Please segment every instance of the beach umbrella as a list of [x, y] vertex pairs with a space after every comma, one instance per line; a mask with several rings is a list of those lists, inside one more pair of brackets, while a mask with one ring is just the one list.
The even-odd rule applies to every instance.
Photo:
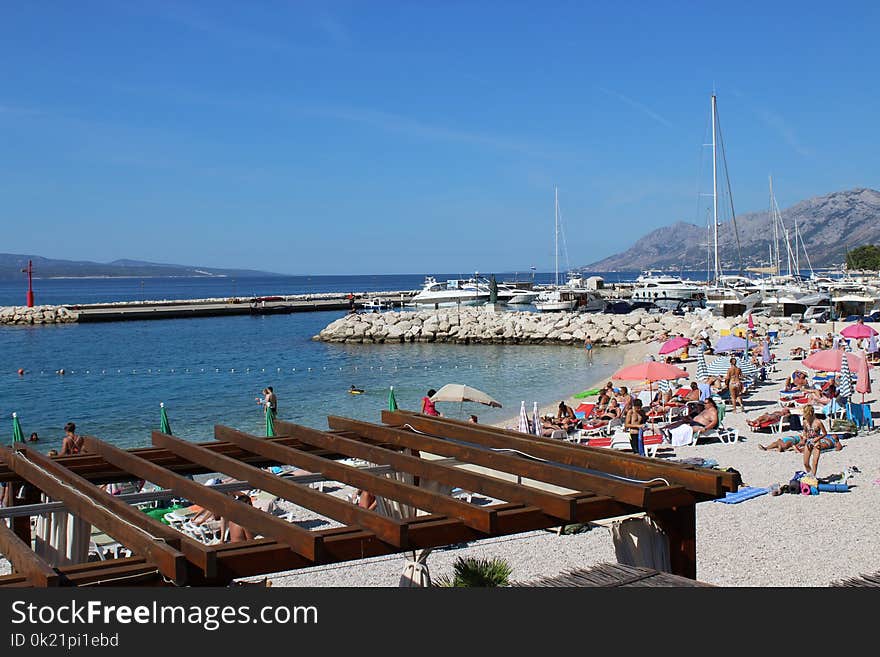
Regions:
[[539, 437], [542, 436], [542, 429], [543, 429], [538, 409], [538, 403], [534, 401], [533, 405], [532, 422], [532, 430], [533, 434]]
[[701, 382], [705, 382], [708, 377], [708, 372], [707, 365], [705, 359], [705, 354], [704, 350], [700, 350], [697, 355], [696, 381]]
[[269, 405], [266, 405], [265, 413], [266, 417], [266, 437], [275, 437], [274, 420], [274, 415]]
[[164, 402], [160, 402], [160, 431], [165, 434], [171, 435], [172, 433], [167, 415], [165, 408]]
[[868, 350], [867, 348], [868, 353], [874, 353], [878, 351], [877, 339], [876, 336], [870, 336], [868, 344]]
[[724, 376], [730, 367], [730, 356], [719, 356], [707, 365], [707, 376]]
[[752, 314], [750, 313], [748, 317], [748, 327], [749, 331], [754, 330], [754, 322]]
[[771, 355], [769, 342], [765, 341], [763, 344], [762, 353], [762, 359], [764, 363], [770, 363], [772, 359], [772, 355]]
[[[844, 355], [848, 363], [848, 369], [851, 371], [858, 371], [861, 365], [862, 357], [856, 354], [845, 352], [839, 349], [827, 349], [813, 353], [802, 361], [803, 365], [808, 368], [816, 371], [833, 372], [841, 372], [841, 365]], [[871, 364], [866, 364], [869, 370]]]
[[864, 404], [864, 395], [871, 392], [870, 377], [867, 364], [867, 355], [863, 351], [862, 359], [857, 370], [856, 369], [857, 377], [856, 385], [855, 387], [856, 391], [862, 394], [862, 401]]
[[13, 428], [13, 438], [12, 442], [25, 442], [23, 432], [16, 412], [12, 412]]
[[636, 381], [643, 380], [651, 382], [666, 379], [677, 379], [682, 377], [687, 378], [689, 373], [679, 368], [665, 363], [653, 361], [649, 361], [625, 367], [612, 374], [611, 379]]
[[750, 378], [756, 377], [760, 374], [760, 370], [752, 361], [748, 351], [744, 351], [740, 359], [738, 364], [744, 375]]
[[526, 409], [525, 402], [524, 399], [521, 403], [521, 405], [518, 430], [523, 433], [530, 433], [528, 415]]
[[715, 353], [722, 353], [726, 352], [746, 350], [748, 346], [747, 340], [733, 335], [727, 335], [719, 338], [714, 348]]
[[844, 350], [847, 352], [851, 352], [853, 351], [851, 341], [852, 340], [848, 339], [844, 341]]
[[837, 379], [837, 391], [839, 395], [848, 400], [852, 394], [853, 388], [848, 358], [841, 358], [840, 370]]
[[660, 356], [677, 351], [691, 344], [691, 340], [683, 337], [675, 337], [665, 342], [661, 347], [659, 351]]
[[397, 411], [398, 407], [395, 396], [393, 386], [391, 386], [389, 391], [388, 400], [388, 411]]
[[446, 384], [439, 389], [430, 399], [435, 402], [471, 402], [480, 403], [492, 407], [502, 408], [501, 404], [484, 392], [463, 384]]
[[661, 379], [658, 383], [658, 390], [664, 393], [672, 391], [672, 386], [670, 380], [666, 379]]
[[857, 339], [868, 338], [878, 335], [878, 332], [870, 326], [863, 324], [856, 323], [846, 326], [843, 330], [839, 331], [841, 335], [847, 338]]

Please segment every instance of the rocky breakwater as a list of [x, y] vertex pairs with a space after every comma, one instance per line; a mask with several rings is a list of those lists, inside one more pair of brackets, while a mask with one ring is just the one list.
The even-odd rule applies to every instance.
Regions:
[[77, 321], [79, 315], [63, 306], [40, 305], [32, 307], [18, 306], [0, 307], [0, 325], [32, 325], [72, 323]]
[[[579, 313], [489, 312], [481, 308], [361, 314], [350, 314], [331, 323], [312, 339], [326, 342], [371, 343], [437, 342], [464, 344], [542, 344], [581, 345], [588, 335], [596, 345], [620, 345], [654, 340], [664, 333], [694, 338], [704, 329], [715, 339], [721, 330], [745, 326], [746, 318], [722, 318], [700, 313], [678, 316], [670, 314], [651, 314], [639, 311], [624, 315]], [[792, 327], [784, 320], [754, 317], [757, 330], [784, 331], [783, 326]]]

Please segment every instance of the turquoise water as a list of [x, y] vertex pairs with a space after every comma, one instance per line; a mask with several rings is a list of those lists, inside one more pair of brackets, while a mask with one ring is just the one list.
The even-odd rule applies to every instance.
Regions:
[[[174, 434], [193, 440], [210, 440], [215, 422], [255, 433], [264, 431], [264, 418], [255, 400], [265, 385], [273, 386], [279, 399], [279, 418], [318, 428], [325, 428], [328, 413], [378, 422], [392, 384], [400, 408], [418, 410], [425, 391], [449, 383], [464, 383], [485, 391], [504, 404], [501, 410], [474, 404], [437, 404], [445, 415], [477, 414], [482, 422], [495, 422], [518, 414], [521, 399], [531, 412], [532, 402], [549, 403], [606, 378], [618, 367], [619, 351], [597, 348], [594, 366], [587, 366], [581, 348], [550, 346], [412, 344], [394, 345], [339, 345], [311, 341], [311, 337], [343, 314], [337, 311], [286, 315], [252, 316], [33, 327], [0, 327], [0, 442], [11, 441], [11, 412], [18, 412], [25, 433], [39, 432], [41, 450], [59, 447], [65, 422], [75, 421], [78, 432], [99, 437], [125, 447], [149, 445], [151, 431], [158, 428], [160, 401], [165, 403]], [[348, 395], [350, 384], [366, 390], [364, 395]], [[27, 370], [23, 378], [15, 374], [18, 367]], [[67, 372], [63, 377], [54, 373], [61, 367]]]

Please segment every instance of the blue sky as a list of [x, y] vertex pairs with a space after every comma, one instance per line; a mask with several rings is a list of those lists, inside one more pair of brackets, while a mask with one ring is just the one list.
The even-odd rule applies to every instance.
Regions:
[[552, 270], [553, 264], [553, 186], [558, 184], [568, 262], [575, 267], [624, 249], [648, 230], [680, 220], [704, 224], [708, 114], [713, 85], [717, 93], [737, 213], [767, 209], [767, 175], [772, 173], [779, 206], [841, 189], [877, 186], [878, 114], [876, 3], [835, 3], [551, 2], [82, 2], [5, 3], [0, 11], [0, 212], [4, 229], [3, 252], [106, 261], [120, 258], [318, 274]]

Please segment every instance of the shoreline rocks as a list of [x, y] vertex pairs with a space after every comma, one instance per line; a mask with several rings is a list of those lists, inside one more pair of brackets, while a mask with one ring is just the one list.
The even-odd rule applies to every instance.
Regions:
[[14, 306], [0, 307], [0, 325], [35, 325], [75, 323], [79, 315], [64, 306], [40, 305], [29, 308], [25, 306]]
[[[746, 326], [747, 317], [720, 318], [707, 313], [692, 313], [682, 316], [637, 311], [624, 315], [583, 313], [492, 312], [479, 307], [464, 307], [460, 309], [451, 309], [349, 314], [329, 324], [312, 340], [336, 343], [363, 343], [372, 344], [418, 342], [436, 342], [462, 344], [510, 344], [581, 345], [588, 335], [596, 345], [614, 346], [653, 340], [665, 331], [671, 336], [681, 334], [693, 339], [704, 329], [714, 338], [720, 330]], [[755, 316], [754, 323], [759, 331], [778, 331], [791, 325], [787, 319]]]

